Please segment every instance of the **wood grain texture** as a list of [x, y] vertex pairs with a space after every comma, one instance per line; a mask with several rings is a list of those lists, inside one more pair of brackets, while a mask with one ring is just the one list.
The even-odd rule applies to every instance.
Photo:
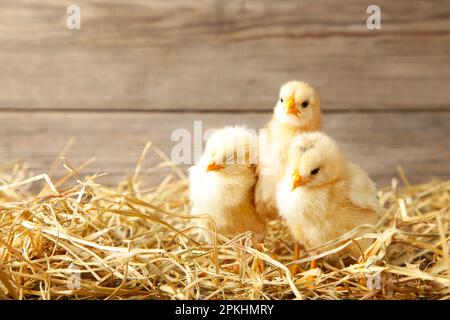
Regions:
[[[171, 133], [178, 128], [185, 128], [193, 134], [193, 122], [200, 119], [203, 123], [203, 129], [216, 128], [231, 124], [245, 124], [253, 128], [259, 128], [268, 121], [270, 114], [260, 113], [237, 114], [191, 113], [168, 114], [162, 113], [119, 113], [101, 112], [97, 113], [71, 112], [0, 112], [0, 137], [0, 163], [18, 158], [23, 159], [35, 173], [46, 172], [72, 135], [78, 138], [66, 157], [76, 165], [96, 155], [97, 161], [83, 172], [87, 174], [100, 170], [109, 174], [100, 181], [107, 183], [115, 183], [128, 172], [133, 172], [146, 141], [151, 140], [169, 155], [177, 141], [171, 141]], [[396, 175], [396, 165], [403, 165], [412, 182], [423, 182], [433, 177], [450, 178], [450, 112], [437, 112], [429, 114], [406, 114], [392, 113], [358, 114], [347, 113], [337, 114], [326, 114], [325, 119], [325, 130], [340, 143], [350, 159], [364, 167], [381, 186], [389, 183], [391, 178]], [[143, 173], [160, 161], [156, 153], [150, 152], [143, 166]], [[153, 185], [160, 181], [161, 175], [146, 176], [146, 184]], [[60, 167], [58, 174], [64, 172]]]
[[[0, 109], [92, 109], [116, 110], [129, 109], [165, 110], [269, 110], [273, 107], [280, 84], [291, 79], [303, 79], [315, 85], [322, 94], [324, 108], [330, 110], [366, 109], [450, 110], [450, 89], [450, 2], [446, 0], [369, 0], [349, 0], [344, 3], [333, 0], [308, 1], [304, 0], [232, 0], [116, 1], [76, 0], [82, 11], [82, 31], [66, 30], [66, 7], [74, 1], [0, 0]], [[382, 31], [371, 31], [366, 28], [367, 8], [371, 3], [380, 5], [382, 12]]]

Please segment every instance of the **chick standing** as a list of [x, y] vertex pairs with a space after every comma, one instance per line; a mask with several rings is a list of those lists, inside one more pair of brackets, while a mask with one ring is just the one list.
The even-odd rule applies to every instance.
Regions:
[[[209, 215], [215, 224], [218, 233], [228, 236], [233, 236], [248, 231], [252, 231], [258, 242], [262, 241], [265, 235], [265, 226], [261, 220], [256, 214], [254, 203], [254, 188], [256, 181], [255, 165], [257, 154], [257, 138], [256, 134], [243, 127], [229, 127], [215, 131], [208, 140], [203, 154], [198, 163], [189, 169], [189, 178], [190, 188], [189, 192], [192, 209], [191, 215]], [[212, 231], [214, 226], [206, 219], [197, 219], [197, 223], [204, 229]], [[205, 240], [212, 244], [212, 232], [204, 231]]]
[[300, 133], [320, 130], [322, 122], [322, 115], [320, 107], [320, 98], [315, 89], [305, 82], [292, 81], [283, 85], [280, 90], [278, 101], [274, 109], [274, 114], [272, 119], [265, 130], [263, 130], [260, 136], [260, 144], [259, 159], [257, 168], [258, 180], [255, 189], [255, 196], [256, 210], [259, 216], [264, 220], [270, 220], [278, 217], [278, 212], [276, 204], [276, 186], [284, 174], [288, 150], [293, 137]]
[[[375, 194], [376, 190], [375, 185], [365, 172], [355, 164], [348, 162], [335, 141], [322, 133], [317, 132], [301, 134], [293, 139], [289, 152], [289, 159], [286, 172], [284, 177], [277, 187], [277, 205], [291, 232], [295, 238], [308, 249], [315, 248], [348, 232], [355, 228], [366, 224], [373, 225], [377, 222], [381, 210]], [[351, 254], [356, 257], [369, 246], [370, 240], [365, 239], [358, 242], [359, 247], [353, 244], [350, 248]], [[316, 267], [314, 262], [311, 267]]]

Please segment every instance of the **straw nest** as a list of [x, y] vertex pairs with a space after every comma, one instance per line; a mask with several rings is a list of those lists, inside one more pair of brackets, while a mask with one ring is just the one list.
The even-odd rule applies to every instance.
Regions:
[[[251, 234], [243, 234], [231, 240], [218, 235], [216, 245], [210, 246], [201, 242], [200, 234], [188, 214], [187, 180], [181, 169], [165, 161], [157, 168], [170, 167], [173, 171], [158, 187], [144, 190], [139, 175], [142, 158], [134, 174], [113, 188], [97, 183], [99, 175], [84, 177], [66, 161], [67, 176], [54, 181], [47, 174], [31, 175], [19, 162], [0, 167], [0, 299], [296, 299], [448, 299], [450, 295], [449, 231], [450, 211], [450, 181], [434, 181], [419, 185], [411, 185], [401, 173], [402, 188], [394, 178], [391, 185], [379, 191], [379, 198], [385, 212], [374, 232], [366, 235], [376, 240], [359, 261], [337, 267], [319, 261], [319, 268], [291, 274], [293, 240], [281, 221], [270, 223], [268, 236], [260, 251], [251, 246]], [[352, 241], [352, 232], [335, 241], [342, 245], [337, 250], [341, 250]], [[305, 254], [299, 262], [302, 269], [307, 270], [311, 257]], [[329, 249], [324, 255], [334, 253]]]

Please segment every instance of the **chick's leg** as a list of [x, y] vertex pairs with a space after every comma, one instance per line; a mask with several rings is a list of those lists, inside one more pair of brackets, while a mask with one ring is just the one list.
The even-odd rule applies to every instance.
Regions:
[[[316, 261], [315, 259], [310, 262], [310, 266], [309, 270], [312, 270], [317, 268], [318, 266], [317, 259]], [[308, 276], [307, 280], [312, 282], [315, 281], [316, 276], [314, 275]]]
[[[300, 250], [298, 241], [295, 241], [294, 243], [293, 261], [299, 260], [300, 254]], [[299, 271], [302, 272], [302, 271], [298, 264], [295, 264], [290, 267], [291, 274], [294, 275], [298, 273]]]

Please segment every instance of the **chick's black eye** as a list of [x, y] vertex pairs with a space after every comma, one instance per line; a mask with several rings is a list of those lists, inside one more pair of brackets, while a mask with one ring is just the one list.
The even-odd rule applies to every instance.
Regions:
[[280, 100], [283, 104], [284, 101], [283, 98], [280, 98]]
[[303, 102], [301, 106], [303, 107], [301, 108], [305, 108], [308, 107], [309, 103], [309, 101], [307, 100]]
[[311, 171], [312, 176], [313, 175], [316, 175], [320, 170], [320, 168], [317, 168]]

